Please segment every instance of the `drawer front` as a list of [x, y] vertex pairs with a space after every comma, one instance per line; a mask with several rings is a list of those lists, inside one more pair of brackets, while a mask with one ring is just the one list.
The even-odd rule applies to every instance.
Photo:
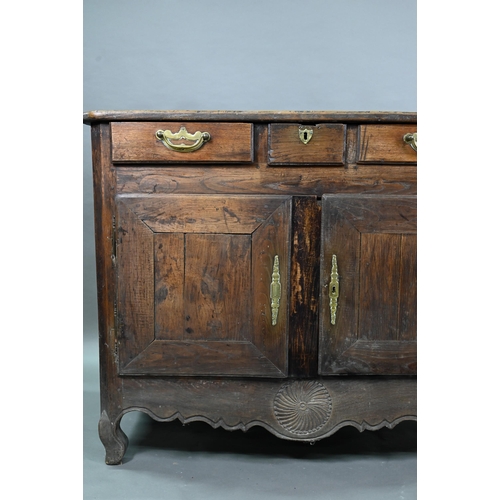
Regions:
[[[111, 124], [112, 148], [112, 162], [181, 163], [247, 163], [253, 161], [253, 133], [252, 124], [246, 123], [196, 122], [146, 122], [142, 123], [115, 122]], [[207, 135], [203, 136], [204, 132], [210, 134], [207, 141]]]
[[407, 134], [413, 134], [417, 132], [417, 128], [416, 124], [410, 124], [406, 125], [359, 125], [357, 163], [411, 163], [415, 164], [417, 161], [417, 153], [410, 144], [404, 141], [403, 137]]
[[346, 126], [342, 124], [303, 125], [297, 124], [270, 124], [269, 129], [269, 165], [300, 165], [304, 164], [319, 165], [342, 165], [344, 161]]

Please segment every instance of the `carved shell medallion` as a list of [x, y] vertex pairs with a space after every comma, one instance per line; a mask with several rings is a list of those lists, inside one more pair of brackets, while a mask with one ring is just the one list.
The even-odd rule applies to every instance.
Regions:
[[282, 427], [291, 433], [298, 435], [306, 435], [314, 433], [323, 427], [327, 422], [331, 415], [332, 409], [332, 402], [330, 394], [324, 385], [316, 381], [296, 381], [282, 385], [274, 400], [274, 413], [277, 420]]

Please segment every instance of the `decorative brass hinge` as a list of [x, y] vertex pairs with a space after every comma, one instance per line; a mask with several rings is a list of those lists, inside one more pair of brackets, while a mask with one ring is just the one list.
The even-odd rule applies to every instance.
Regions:
[[275, 255], [274, 260], [272, 276], [272, 279], [270, 287], [270, 294], [271, 306], [272, 320], [271, 322], [273, 326], [277, 324], [277, 320], [280, 302], [281, 292], [280, 274], [279, 265], [279, 259], [278, 255]]
[[330, 278], [329, 291], [329, 301], [331, 320], [331, 324], [335, 326], [339, 292], [339, 278], [338, 271], [337, 258], [335, 254], [332, 257], [332, 265]]

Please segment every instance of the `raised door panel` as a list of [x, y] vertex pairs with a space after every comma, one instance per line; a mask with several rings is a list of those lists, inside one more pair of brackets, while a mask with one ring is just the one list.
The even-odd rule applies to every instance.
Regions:
[[[289, 281], [291, 214], [291, 198], [282, 196], [179, 196], [175, 195], [121, 196], [117, 197], [118, 216], [117, 227], [117, 320], [119, 335], [119, 365], [121, 374], [142, 375], [231, 376], [286, 377], [288, 368], [288, 319], [287, 300]], [[272, 299], [271, 290], [278, 290], [279, 294]]]
[[322, 223], [321, 278], [321, 305], [319, 351], [319, 372], [324, 375], [335, 374], [416, 374], [416, 196], [325, 195], [323, 199]]

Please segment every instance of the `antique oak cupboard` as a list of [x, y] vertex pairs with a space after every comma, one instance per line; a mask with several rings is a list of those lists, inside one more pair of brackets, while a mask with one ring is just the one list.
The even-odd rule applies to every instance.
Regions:
[[372, 430], [416, 418], [416, 192], [417, 129], [415, 113], [366, 112], [95, 111], [84, 114], [84, 123], [91, 124], [98, 284], [101, 407], [99, 434], [106, 451], [106, 464], [119, 464], [127, 448], [127, 437], [119, 427], [123, 414], [132, 410], [143, 411], [158, 420], [204, 421], [215, 427], [244, 430], [259, 424], [280, 438], [312, 442], [329, 436], [345, 425]]

